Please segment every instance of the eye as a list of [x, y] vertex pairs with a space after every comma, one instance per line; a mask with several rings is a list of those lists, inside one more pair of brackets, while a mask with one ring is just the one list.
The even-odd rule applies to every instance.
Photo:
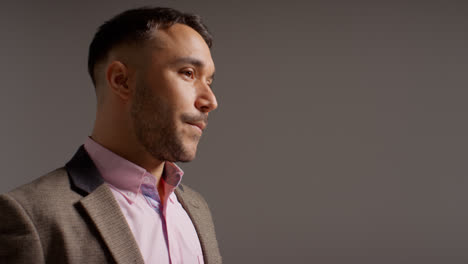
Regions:
[[212, 81], [208, 81], [207, 84], [212, 90], [213, 87], [213, 82]]
[[182, 70], [181, 73], [186, 77], [192, 79], [194, 78], [194, 71], [189, 69], [185, 70]]

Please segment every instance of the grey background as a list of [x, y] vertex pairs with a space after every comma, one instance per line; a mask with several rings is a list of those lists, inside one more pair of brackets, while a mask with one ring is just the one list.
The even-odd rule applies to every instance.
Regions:
[[463, 1], [416, 2], [374, 1], [134, 1], [115, 0], [90, 2], [76, 1], [3, 1], [0, 5], [1, 38], [0, 47], [1, 96], [0, 102], [1, 134], [0, 165], [2, 169], [0, 192], [5, 192], [64, 164], [89, 134], [94, 121], [95, 97], [86, 69], [87, 48], [96, 29], [103, 21], [128, 8], [151, 4], [172, 7], [202, 15], [216, 38], [212, 52], [218, 69], [214, 87], [220, 106], [212, 115], [196, 160], [182, 166], [186, 172], [184, 182], [203, 193], [213, 212], [222, 253], [227, 263], [468, 263], [468, 200], [467, 79], [468, 5]]

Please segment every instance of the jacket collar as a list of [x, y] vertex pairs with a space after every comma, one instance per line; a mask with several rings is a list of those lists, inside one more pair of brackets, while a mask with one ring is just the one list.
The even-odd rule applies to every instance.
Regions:
[[65, 166], [70, 178], [72, 186], [77, 191], [85, 195], [91, 193], [101, 185], [104, 181], [101, 176], [98, 170], [86, 151], [83, 145], [82, 145], [75, 154], [72, 158]]

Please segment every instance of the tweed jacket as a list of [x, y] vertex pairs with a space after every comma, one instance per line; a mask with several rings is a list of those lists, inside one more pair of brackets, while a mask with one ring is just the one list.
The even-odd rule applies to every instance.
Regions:
[[[110, 189], [104, 182], [94, 164], [82, 145], [72, 159], [63, 167], [55, 170], [39, 178], [8, 193], [0, 195], [0, 263], [72, 263], [76, 264], [93, 263], [144, 264], [144, 262], [137, 244], [121, 210]], [[175, 192], [179, 201], [187, 212], [195, 227], [201, 244], [205, 263], [210, 264], [217, 264], [222, 262], [216, 238], [212, 218], [207, 204], [200, 194], [181, 183]]]

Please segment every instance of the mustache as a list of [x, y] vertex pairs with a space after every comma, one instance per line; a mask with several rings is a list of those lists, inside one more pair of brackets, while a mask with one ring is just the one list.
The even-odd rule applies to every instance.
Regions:
[[198, 114], [182, 114], [181, 118], [183, 122], [193, 123], [202, 122], [206, 125], [208, 124], [208, 114], [205, 114], [202, 113]]

